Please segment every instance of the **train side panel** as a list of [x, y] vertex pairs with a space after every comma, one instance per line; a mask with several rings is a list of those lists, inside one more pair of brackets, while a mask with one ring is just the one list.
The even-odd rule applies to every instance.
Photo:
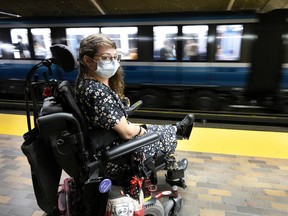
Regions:
[[[9, 97], [13, 95], [23, 95], [25, 77], [30, 68], [42, 59], [51, 57], [48, 50], [50, 45], [58, 43], [68, 45], [76, 56], [81, 39], [91, 33], [103, 33], [114, 40], [122, 57], [122, 65], [124, 69], [127, 96], [134, 100], [142, 99], [146, 107], [173, 108], [186, 108], [198, 110], [223, 110], [234, 104], [242, 104], [249, 105], [251, 101], [255, 104], [261, 106], [270, 106], [267, 100], [281, 107], [288, 106], [287, 93], [288, 86], [287, 47], [287, 9], [266, 14], [257, 14], [253, 12], [190, 13], [172, 14], [158, 14], [146, 16], [115, 16], [76, 18], [46, 18], [37, 20], [31, 19], [12, 19], [0, 21], [0, 97]], [[64, 73], [59, 67], [55, 66], [52, 78], [74, 82], [77, 76], [77, 70], [70, 73]], [[160, 54], [165, 43], [168, 47], [170, 54], [169, 58], [163, 59]], [[277, 45], [277, 52], [273, 51], [273, 42]], [[27, 46], [19, 46], [24, 42]], [[266, 43], [270, 43], [266, 50]], [[277, 34], [273, 33], [276, 28]], [[40, 70], [40, 74], [44, 72]]]

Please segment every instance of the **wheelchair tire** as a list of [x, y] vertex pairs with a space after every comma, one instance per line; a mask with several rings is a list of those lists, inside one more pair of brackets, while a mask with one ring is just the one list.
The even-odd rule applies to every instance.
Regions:
[[163, 204], [164, 212], [165, 212], [165, 216], [174, 216], [174, 208], [175, 202], [173, 200], [169, 199], [168, 201]]
[[152, 205], [146, 206], [145, 209], [144, 215], [147, 216], [164, 216], [165, 214], [163, 206], [159, 200], [155, 200], [157, 201]]

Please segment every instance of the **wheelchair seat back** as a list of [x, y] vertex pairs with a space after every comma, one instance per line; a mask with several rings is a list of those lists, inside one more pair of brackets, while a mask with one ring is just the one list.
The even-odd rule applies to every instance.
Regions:
[[85, 176], [85, 170], [82, 169], [87, 165], [87, 155], [85, 151], [84, 144], [84, 138], [79, 122], [74, 118], [72, 114], [61, 112], [39, 117], [38, 121], [40, 134], [43, 140], [48, 146], [51, 150], [55, 159], [60, 167], [69, 175], [73, 177], [77, 178], [81, 176]]
[[81, 126], [83, 132], [86, 132], [87, 130], [87, 126], [86, 121], [81, 111], [75, 101], [74, 96], [74, 92], [69, 82], [70, 81], [63, 81], [59, 84], [58, 88], [60, 100], [61, 105], [64, 111], [72, 114], [79, 122]]

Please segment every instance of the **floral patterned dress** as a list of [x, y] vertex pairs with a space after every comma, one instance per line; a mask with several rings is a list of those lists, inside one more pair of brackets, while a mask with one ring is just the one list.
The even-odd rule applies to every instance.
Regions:
[[[107, 86], [93, 79], [85, 79], [80, 82], [76, 91], [76, 100], [85, 117], [87, 121], [89, 130], [93, 130], [95, 128], [100, 127], [107, 130], [113, 130], [112, 128], [119, 123], [122, 117], [128, 118], [125, 109], [124, 105], [117, 94], [113, 91]], [[146, 125], [147, 133], [156, 132], [161, 133], [160, 140], [152, 144], [143, 147], [139, 150], [143, 152], [146, 159], [154, 156], [157, 152], [161, 151], [166, 154], [174, 153], [177, 143], [177, 138], [176, 134], [175, 127], [171, 125]], [[113, 141], [109, 147], [123, 143], [125, 141], [118, 138]], [[114, 165], [111, 169], [115, 170], [119, 168], [119, 165]], [[124, 168], [122, 164], [122, 168]]]

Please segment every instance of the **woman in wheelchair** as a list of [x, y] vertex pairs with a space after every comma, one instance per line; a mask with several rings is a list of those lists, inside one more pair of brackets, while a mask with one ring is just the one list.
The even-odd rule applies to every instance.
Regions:
[[[174, 154], [177, 144], [177, 138], [181, 137], [185, 139], [189, 138], [192, 128], [194, 120], [194, 114], [189, 114], [181, 121], [173, 125], [143, 125], [139, 126], [128, 121], [128, 116], [125, 109], [125, 105], [121, 102], [124, 97], [124, 90], [123, 71], [119, 63], [121, 57], [117, 52], [115, 43], [104, 35], [98, 34], [93, 34], [83, 39], [80, 44], [79, 52], [80, 70], [76, 85], [76, 100], [87, 121], [89, 130], [92, 138], [97, 135], [102, 136], [108, 133], [108, 140], [104, 140], [103, 143], [95, 143], [93, 149], [96, 155], [101, 155], [101, 151], [96, 151], [100, 144], [106, 146], [106, 148], [123, 143], [123, 142], [143, 135], [146, 133], [156, 132], [162, 135], [158, 142], [143, 147], [139, 150], [144, 153], [144, 157], [148, 159], [157, 155], [161, 152], [167, 155]], [[106, 168], [107, 172], [121, 172], [127, 168], [126, 166], [119, 164], [108, 163]], [[185, 170], [188, 165], [187, 159], [183, 159], [174, 164], [177, 168]]]

